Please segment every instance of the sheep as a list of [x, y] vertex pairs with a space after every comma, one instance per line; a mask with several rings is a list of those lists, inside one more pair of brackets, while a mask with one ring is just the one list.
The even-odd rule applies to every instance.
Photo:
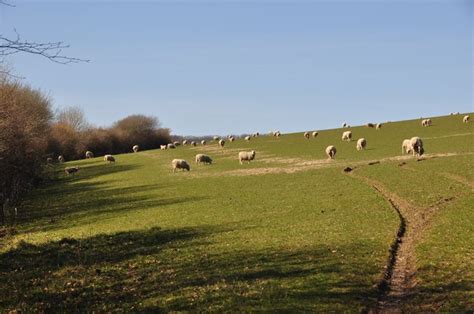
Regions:
[[402, 143], [402, 154], [407, 153], [405, 154], [411, 153], [411, 148], [410, 139], [404, 139]]
[[247, 141], [250, 141], [251, 139], [251, 137], [250, 136], [246, 136], [244, 139]]
[[218, 145], [222, 148], [224, 148], [225, 142], [223, 139], [220, 139], [218, 143]]
[[73, 166], [75, 167], [67, 167], [65, 168], [65, 172], [67, 175], [74, 174], [79, 171], [80, 168], [77, 166]]
[[410, 140], [410, 146], [413, 156], [418, 155], [418, 156], [422, 156], [424, 152], [423, 144], [422, 140], [418, 137], [412, 137]]
[[85, 155], [86, 159], [94, 158], [94, 154], [90, 151], [86, 151]]
[[190, 171], [190, 167], [186, 160], [180, 159], [174, 159], [173, 158], [172, 163], [173, 172], [176, 172], [176, 169], [180, 169]]
[[183, 140], [182, 145], [187, 145], [188, 143], [188, 141], [187, 140]]
[[423, 119], [421, 123], [423, 127], [424, 126], [427, 127], [427, 126], [431, 126], [432, 124], [432, 120], [430, 119]]
[[175, 147], [177, 147], [181, 145], [181, 143], [177, 141], [174, 141], [173, 143]]
[[52, 164], [53, 162], [53, 158], [49, 157], [46, 159], [46, 163], [48, 164]]
[[342, 128], [346, 128], [347, 127], [347, 123], [345, 122], [342, 123]]
[[372, 123], [367, 123], [366, 126], [370, 128], [374, 128], [376, 126]]
[[470, 117], [471, 116], [467, 115], [463, 117], [463, 123], [468, 123], [470, 119]]
[[253, 149], [252, 151], [248, 152], [243, 152], [245, 151], [239, 152], [239, 154], [238, 155], [240, 164], [243, 164], [243, 161], [247, 161], [249, 164], [251, 160], [254, 160], [256, 153]]
[[206, 141], [205, 140], [201, 140], [201, 145], [205, 146], [206, 145]]
[[309, 132], [304, 132], [304, 136], [307, 140], [308, 138], [309, 140], [310, 136]]
[[377, 123], [376, 125], [376, 129], [380, 129], [382, 127], [382, 123]]
[[132, 148], [133, 152], [137, 153], [139, 150], [139, 145], [134, 145]]
[[334, 159], [335, 156], [337, 151], [335, 146], [331, 145], [327, 147], [325, 151], [329, 159]]
[[235, 137], [234, 136], [230, 136], [229, 139], [230, 142], [234, 142], [235, 141]]
[[197, 154], [195, 157], [195, 163], [198, 164], [204, 163], [205, 164], [212, 164], [212, 160], [210, 156], [203, 154]]
[[220, 137], [219, 136], [215, 136], [214, 135], [213, 140], [216, 141], [220, 140]]
[[275, 131], [274, 134], [275, 137], [279, 138], [281, 135], [280, 131]]
[[260, 133], [258, 132], [256, 132], [251, 136], [255, 137], [259, 137]]
[[160, 149], [162, 150], [166, 150], [167, 149], [167, 145], [160, 145]]
[[167, 149], [175, 149], [176, 147], [177, 146], [173, 143], [169, 143], [168, 145], [167, 143]]
[[191, 143], [191, 146], [196, 147], [197, 145], [198, 144], [194, 141], [191, 141], [190, 145]]
[[115, 164], [115, 160], [114, 156], [113, 156], [109, 154], [108, 155], [104, 155], [104, 161], [108, 161], [110, 163], [114, 162]]
[[363, 150], [366, 148], [367, 142], [365, 138], [361, 138], [359, 139], [358, 139], [356, 148], [357, 148], [358, 151]]
[[352, 138], [352, 132], [350, 131], [347, 131], [343, 132], [342, 136], [342, 140], [344, 141], [348, 141], [350, 142]]
[[65, 158], [61, 155], [58, 156], [58, 161], [61, 163], [65, 162]]

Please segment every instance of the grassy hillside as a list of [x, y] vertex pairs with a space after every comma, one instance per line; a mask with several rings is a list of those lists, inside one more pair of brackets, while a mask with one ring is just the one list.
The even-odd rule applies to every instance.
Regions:
[[[351, 127], [354, 141], [341, 142], [342, 129], [321, 131], [316, 139], [306, 140], [301, 133], [285, 134], [280, 138], [261, 136], [248, 142], [238, 140], [219, 149], [215, 143], [193, 148], [188, 146], [166, 151], [155, 150], [116, 156], [116, 164], [106, 164], [99, 158], [66, 163], [82, 167], [76, 176], [63, 175], [63, 166], [54, 166], [56, 179], [33, 192], [20, 210], [20, 218], [14, 234], [1, 239], [0, 260], [0, 309], [157, 310], [278, 310], [359, 311], [375, 306], [380, 293], [377, 287], [387, 266], [389, 251], [398, 231], [400, 220], [389, 201], [369, 183], [375, 182], [405, 201], [415, 220], [420, 214], [428, 217], [417, 235], [414, 253], [416, 264], [416, 285], [404, 306], [410, 310], [442, 309], [455, 311], [472, 309], [474, 256], [473, 225], [474, 140], [473, 123], [461, 124], [462, 116], [434, 117], [432, 127], [421, 127], [419, 120], [386, 123], [378, 130], [361, 127]], [[190, 172], [171, 173], [171, 159], [181, 157], [193, 163], [194, 155], [202, 152], [211, 155], [215, 161], [212, 166], [197, 166], [192, 163]], [[401, 154], [401, 140], [418, 135], [424, 140], [426, 157], [423, 161]], [[239, 165], [237, 158], [238, 151], [256, 149], [256, 160], [249, 164]], [[337, 146], [336, 159], [328, 162], [324, 150], [330, 144]], [[368, 139], [367, 151], [355, 151], [356, 141], [360, 136]], [[350, 175], [341, 171], [345, 166], [356, 167]], [[367, 161], [381, 161], [370, 167]]]

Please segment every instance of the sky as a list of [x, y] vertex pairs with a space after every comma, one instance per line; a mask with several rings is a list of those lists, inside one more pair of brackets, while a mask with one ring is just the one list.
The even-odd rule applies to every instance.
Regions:
[[107, 126], [131, 113], [157, 116], [163, 125], [179, 135], [236, 134], [277, 130], [291, 132], [339, 127], [343, 121], [352, 125], [381, 122], [473, 111], [473, 6], [471, 1], [268, 1], [119, 1], [32, 1], [8, 0], [16, 7], [0, 6], [0, 33], [12, 37], [14, 29], [25, 39], [32, 41], [64, 41], [72, 46], [63, 53], [72, 57], [91, 59], [89, 63], [59, 65], [37, 56], [17, 55], [8, 60], [17, 74], [23, 76], [26, 83], [50, 95], [55, 108], [78, 106], [83, 109], [89, 121], [98, 126]]

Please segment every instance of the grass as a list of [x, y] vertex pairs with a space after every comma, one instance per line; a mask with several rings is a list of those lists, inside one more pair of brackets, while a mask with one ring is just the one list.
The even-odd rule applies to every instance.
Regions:
[[[437, 304], [441, 309], [466, 311], [472, 308], [473, 230], [472, 195], [473, 129], [472, 124], [462, 124], [459, 116], [433, 118], [433, 127], [422, 128], [418, 120], [388, 123], [379, 130], [357, 127], [351, 128], [354, 138], [366, 137], [369, 149], [362, 152], [355, 151], [355, 141], [347, 143], [340, 141], [341, 129], [321, 131], [317, 139], [305, 140], [301, 133], [284, 135], [279, 139], [266, 136], [227, 144], [223, 151], [211, 143], [206, 147], [180, 147], [175, 150], [160, 150], [118, 155], [116, 164], [106, 164], [99, 158], [67, 163], [82, 167], [78, 175], [67, 177], [62, 174], [62, 167], [54, 168], [58, 178], [32, 193], [20, 209], [21, 218], [14, 234], [1, 240], [0, 261], [0, 309], [44, 310], [207, 311], [361, 311], [376, 304], [377, 292], [376, 285], [382, 277], [390, 246], [398, 228], [399, 218], [384, 198], [363, 182], [341, 172], [344, 166], [357, 166], [359, 174], [382, 182], [391, 190], [412, 203], [427, 207], [437, 204], [440, 198], [455, 197], [454, 201], [442, 204], [416, 250], [418, 267], [418, 297], [411, 298], [407, 308], [416, 311]], [[403, 168], [398, 166], [399, 161], [388, 159], [400, 155], [401, 140], [415, 135], [424, 138], [427, 153], [439, 156], [420, 162], [409, 160]], [[191, 172], [172, 174], [170, 162], [174, 157], [190, 160], [199, 152], [209, 153], [216, 162], [211, 166], [191, 166]], [[238, 165], [237, 151], [257, 150], [256, 160], [248, 165]], [[333, 143], [338, 149], [335, 161], [327, 162], [323, 149]], [[367, 166], [368, 160], [382, 160], [379, 165]], [[444, 157], [449, 152], [457, 155]]]

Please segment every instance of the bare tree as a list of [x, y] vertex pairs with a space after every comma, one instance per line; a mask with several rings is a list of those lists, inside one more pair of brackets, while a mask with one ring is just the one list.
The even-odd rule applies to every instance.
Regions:
[[78, 107], [68, 107], [58, 111], [57, 116], [57, 123], [61, 124], [66, 125], [71, 128], [76, 132], [80, 132], [84, 131], [90, 127], [89, 123], [88, 123], [84, 113], [82, 109]]
[[[16, 35], [12, 38], [8, 38], [0, 33], [0, 64], [4, 62], [6, 57], [17, 54], [24, 53], [43, 57], [55, 63], [64, 64], [84, 62], [88, 62], [89, 60], [72, 57], [67, 56], [63, 54], [63, 50], [69, 48], [70, 46], [61, 41], [55, 42], [35, 42], [22, 39], [19, 34], [14, 30]], [[5, 1], [0, 0], [0, 5], [13, 7], [13, 5]], [[9, 71], [0, 69], [0, 73], [4, 73], [9, 74]]]

